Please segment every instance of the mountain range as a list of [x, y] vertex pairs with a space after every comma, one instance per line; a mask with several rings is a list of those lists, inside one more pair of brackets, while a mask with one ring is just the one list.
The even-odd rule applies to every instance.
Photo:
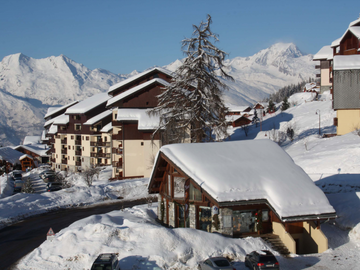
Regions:
[[[19, 53], [4, 57], [0, 64], [0, 114], [0, 145], [18, 145], [26, 135], [40, 135], [44, 122], [43, 118], [49, 106], [60, 106], [76, 100], [81, 100], [100, 92], [106, 92], [110, 86], [138, 73], [134, 71], [129, 74], [115, 74], [103, 69], [97, 69], [91, 70], [63, 55], [49, 57], [42, 59], [34, 59]], [[304, 55], [293, 43], [278, 43], [249, 57], [236, 57], [225, 61], [226, 71], [234, 78], [234, 82], [226, 82], [230, 89], [224, 93], [224, 100], [234, 105], [250, 105], [267, 97], [282, 87], [315, 77], [315, 64], [312, 60], [312, 54]], [[183, 61], [177, 60], [164, 68], [174, 71]]]

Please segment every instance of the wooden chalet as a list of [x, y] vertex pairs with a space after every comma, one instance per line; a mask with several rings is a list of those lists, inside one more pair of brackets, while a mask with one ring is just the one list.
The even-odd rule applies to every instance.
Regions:
[[148, 187], [150, 194], [159, 193], [157, 214], [160, 222], [169, 227], [184, 227], [219, 233], [232, 237], [243, 237], [267, 234], [276, 235], [291, 253], [315, 253], [327, 250], [327, 240], [320, 228], [320, 221], [336, 217], [334, 210], [323, 193], [278, 145], [269, 140], [246, 141], [192, 144], [175, 144], [163, 146], [157, 155]]

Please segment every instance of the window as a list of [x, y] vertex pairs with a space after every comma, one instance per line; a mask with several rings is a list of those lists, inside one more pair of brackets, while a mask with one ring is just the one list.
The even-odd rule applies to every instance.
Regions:
[[89, 140], [89, 136], [86, 136], [86, 140], [88, 141]]
[[73, 159], [74, 161], [74, 157], [73, 155]]
[[84, 158], [82, 158], [82, 162], [84, 162]]
[[168, 195], [171, 195], [171, 175], [168, 175]]
[[71, 137], [71, 140], [75, 139], [74, 138], [73, 134]]
[[141, 142], [141, 146], [145, 145], [144, 144], [144, 142]]
[[71, 150], [71, 146], [69, 144], [68, 149]]
[[74, 147], [73, 145], [73, 149], [74, 151]]
[[84, 140], [84, 136], [82, 136], [82, 140]]
[[79, 124], [75, 124], [75, 129], [76, 131], [80, 131], [81, 129], [81, 125]]
[[202, 198], [200, 190], [196, 189], [193, 185], [194, 184], [190, 183], [189, 198], [191, 200], [198, 201], [202, 201]]
[[262, 210], [262, 221], [268, 221], [269, 219], [269, 211], [267, 210]]
[[185, 178], [181, 177], [174, 177], [174, 197], [177, 198], [183, 198], [185, 196], [185, 192], [184, 188], [185, 184]]

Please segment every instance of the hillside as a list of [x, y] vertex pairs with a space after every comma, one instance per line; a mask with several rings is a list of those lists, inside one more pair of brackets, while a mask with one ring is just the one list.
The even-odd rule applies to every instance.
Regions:
[[[0, 64], [0, 107], [4, 109], [0, 110], [0, 145], [18, 145], [26, 135], [40, 135], [44, 121], [43, 117], [48, 107], [67, 104], [75, 100], [82, 100], [97, 93], [107, 91], [110, 86], [138, 73], [137, 71], [124, 75], [117, 75], [102, 69], [91, 70], [63, 55], [50, 57], [42, 59], [34, 59], [20, 53], [4, 57]], [[228, 82], [230, 90], [225, 92], [225, 102], [236, 105], [249, 105], [263, 99], [283, 86], [299, 82], [310, 77], [314, 77], [315, 71], [311, 55], [303, 55], [294, 44], [287, 44], [279, 43], [248, 57], [237, 57], [226, 61], [229, 74], [234, 77], [235, 82]], [[179, 59], [165, 67], [173, 71], [182, 63]]]
[[[338, 219], [323, 222], [322, 229], [329, 242], [329, 249], [321, 254], [293, 255], [289, 258], [275, 253], [282, 269], [357, 269], [360, 243], [360, 225], [359, 200], [360, 196], [359, 167], [360, 158], [358, 148], [360, 137], [355, 133], [329, 138], [323, 138], [318, 134], [319, 114], [315, 114], [316, 110], [320, 110], [320, 133], [332, 133], [336, 128], [331, 124], [334, 113], [331, 107], [331, 101], [328, 92], [320, 97], [320, 101], [314, 101], [314, 96], [310, 93], [297, 93], [289, 99], [296, 105], [285, 111], [266, 116], [261, 127], [251, 126], [247, 138], [241, 128], [231, 129], [233, 140], [254, 139], [267, 139], [275, 134], [273, 130], [283, 132], [290, 126], [296, 131], [294, 141], [287, 139], [280, 145], [326, 194], [328, 199], [337, 212]], [[124, 269], [194, 269], [199, 261], [211, 256], [228, 256], [233, 259], [235, 270], [247, 269], [244, 264], [245, 254], [257, 249], [272, 249], [258, 238], [233, 239], [214, 234], [182, 228], [170, 229], [159, 225], [155, 220], [156, 204], [151, 206], [145, 205], [101, 215], [92, 216], [78, 221], [58, 232], [53, 241], [46, 241], [39, 247], [22, 259], [17, 269], [32, 267], [39, 269], [60, 268], [65, 266], [72, 269], [90, 268], [92, 262], [99, 252], [119, 252], [120, 266]], [[20, 194], [2, 199], [2, 208], [0, 221], [22, 214], [25, 208], [29, 216], [40, 210], [45, 212], [47, 206], [52, 207], [56, 201], [68, 206], [77, 199], [94, 202], [103, 200], [104, 193], [120, 191], [132, 184], [141, 186], [146, 184], [140, 180], [117, 181], [109, 183], [107, 189], [105, 178], [93, 187], [78, 186], [67, 191], [56, 192], [49, 194]], [[101, 195], [96, 198], [95, 193]]]

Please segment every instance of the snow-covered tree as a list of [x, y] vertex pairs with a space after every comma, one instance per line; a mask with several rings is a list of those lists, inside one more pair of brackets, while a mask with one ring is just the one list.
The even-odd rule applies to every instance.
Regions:
[[201, 22], [199, 26], [193, 25], [194, 30], [191, 38], [187, 38], [182, 41], [182, 49], [186, 57], [181, 65], [177, 70], [171, 83], [159, 97], [158, 106], [153, 109], [150, 114], [160, 114], [160, 126], [155, 132], [163, 130], [163, 140], [167, 143], [172, 143], [183, 142], [189, 134], [191, 142], [213, 141], [212, 134], [224, 138], [227, 133], [227, 125], [225, 117], [227, 111], [222, 99], [222, 91], [227, 89], [227, 85], [222, 81], [221, 76], [225, 79], [233, 80], [233, 78], [225, 72], [223, 62], [227, 54], [213, 45], [212, 40], [218, 41], [218, 36], [210, 31], [210, 24], [213, 23], [209, 14], [206, 22]]
[[273, 101], [271, 100], [269, 100], [267, 111], [268, 113], [272, 113], [276, 111], [276, 107]]
[[260, 120], [257, 114], [257, 110], [255, 108], [254, 110], [254, 115], [252, 119], [252, 123], [255, 123], [256, 124], [256, 128], [259, 121], [260, 123]]

